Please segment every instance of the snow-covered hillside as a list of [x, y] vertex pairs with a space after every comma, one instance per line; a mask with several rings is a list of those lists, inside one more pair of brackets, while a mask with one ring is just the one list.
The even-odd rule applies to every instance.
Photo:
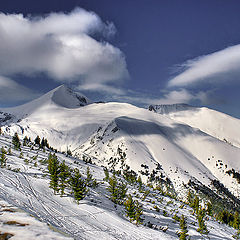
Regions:
[[[188, 205], [175, 199], [166, 196], [157, 190], [151, 187], [143, 186], [140, 188], [138, 184], [127, 184], [128, 192], [143, 205], [143, 225], [137, 226], [128, 220], [123, 206], [112, 203], [109, 198], [110, 193], [107, 189], [108, 183], [103, 180], [105, 177], [102, 167], [91, 164], [86, 164], [84, 161], [58, 153], [57, 156], [60, 161], [65, 160], [66, 164], [74, 168], [78, 168], [83, 176], [86, 177], [86, 169], [90, 166], [90, 171], [100, 184], [96, 189], [90, 188], [86, 198], [81, 201], [79, 206], [74, 200], [71, 194], [66, 194], [61, 198], [59, 194], [54, 195], [53, 190], [49, 188], [49, 175], [47, 169], [47, 161], [49, 150], [45, 149], [40, 149], [37, 145], [22, 146], [21, 152], [13, 149], [10, 154], [8, 149], [12, 147], [10, 135], [0, 136], [0, 148], [4, 148], [8, 152], [7, 157], [7, 164], [6, 168], [0, 168], [0, 198], [6, 200], [11, 204], [20, 208], [28, 212], [42, 221], [51, 225], [60, 231], [66, 233], [76, 239], [106, 239], [110, 240], [114, 239], [129, 240], [140, 239], [148, 240], [157, 239], [161, 240], [178, 239], [178, 233], [180, 229], [177, 217], [185, 215], [189, 236], [194, 240], [206, 239], [223, 240], [230, 240], [237, 231], [224, 224], [220, 224], [211, 217], [207, 218], [206, 224], [209, 232], [208, 235], [201, 234], [197, 231], [198, 225], [197, 218], [193, 215], [192, 210]], [[1, 230], [16, 234], [10, 239], [22, 239], [18, 237], [23, 227], [19, 226], [17, 231], [3, 226]], [[12, 215], [10, 220], [27, 223], [31, 223], [29, 219]], [[48, 231], [48, 239], [65, 239], [57, 233], [51, 235]], [[47, 235], [42, 228], [42, 233], [38, 233], [35, 239], [42, 239]], [[35, 234], [42, 225], [36, 229], [33, 228]], [[4, 218], [1, 216], [0, 221]], [[31, 236], [31, 232], [27, 232]]]
[[206, 133], [210, 135], [235, 146], [240, 147], [240, 120], [223, 113], [204, 107], [194, 107], [184, 104], [175, 104], [171, 105], [151, 105], [148, 110], [150, 110], [169, 117], [174, 120], [184, 123], [192, 127], [197, 128]]

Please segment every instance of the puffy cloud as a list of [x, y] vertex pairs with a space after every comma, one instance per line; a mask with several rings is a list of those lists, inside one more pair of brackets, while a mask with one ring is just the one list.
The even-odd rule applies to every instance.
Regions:
[[125, 58], [122, 52], [117, 48], [106, 42], [96, 40], [93, 36], [99, 36], [107, 38], [115, 34], [116, 30], [112, 23], [103, 23], [95, 13], [86, 11], [80, 8], [77, 8], [68, 14], [62, 13], [51, 13], [45, 16], [37, 17], [25, 17], [20, 14], [0, 14], [0, 74], [4, 76], [12, 76], [19, 73], [29, 75], [39, 73], [45, 73], [52, 78], [58, 81], [64, 82], [69, 81], [77, 81], [83, 83], [93, 83], [104, 84], [119, 81], [128, 77], [128, 73]]
[[240, 45], [235, 45], [214, 53], [199, 57], [195, 59], [187, 61], [179, 67], [184, 71], [169, 81], [168, 84], [169, 87], [180, 87], [187, 86], [208, 81], [209, 82], [221, 81], [224, 82], [227, 80], [235, 80], [239, 81], [240, 71]]
[[12, 80], [11, 79], [0, 76], [0, 99], [1, 103], [5, 102], [8, 103], [18, 101], [23, 101], [32, 99], [39, 96], [39, 95], [34, 92], [30, 89], [23, 86]]

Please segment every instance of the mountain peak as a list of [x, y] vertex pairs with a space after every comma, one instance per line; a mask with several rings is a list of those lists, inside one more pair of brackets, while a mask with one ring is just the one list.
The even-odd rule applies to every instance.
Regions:
[[51, 100], [56, 104], [63, 107], [68, 108], [77, 108], [81, 106], [84, 106], [90, 103], [91, 103], [91, 101], [81, 93], [75, 92], [70, 88], [64, 85], [60, 85], [60, 86], [56, 88], [51, 91]]
[[73, 90], [68, 87], [64, 85], [61, 85], [48, 92], [40, 97], [25, 104], [15, 107], [2, 109], [3, 112], [11, 114], [17, 117], [18, 118], [22, 118], [31, 114], [37, 111], [38, 109], [43, 108], [47, 108], [54, 105], [58, 107], [68, 108], [69, 109], [73, 109], [90, 104], [91, 102], [89, 99], [82, 94], [78, 92], [74, 92]]

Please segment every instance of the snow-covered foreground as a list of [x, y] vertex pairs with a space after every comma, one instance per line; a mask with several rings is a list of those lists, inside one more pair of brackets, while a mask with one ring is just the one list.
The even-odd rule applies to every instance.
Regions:
[[[48, 155], [48, 151], [44, 152], [36, 147], [22, 147], [23, 156], [19, 157], [20, 151], [12, 150], [12, 155], [7, 155], [7, 168], [0, 168], [0, 198], [6, 200], [11, 204], [20, 208], [34, 215], [44, 222], [50, 224], [60, 230], [77, 239], [152, 239], [179, 239], [176, 233], [179, 229], [179, 224], [173, 221], [172, 217], [175, 213], [180, 217], [183, 213], [187, 218], [188, 229], [191, 239], [232, 239], [235, 230], [227, 226], [210, 219], [206, 222], [209, 232], [208, 237], [200, 235], [196, 230], [198, 226], [195, 216], [191, 213], [191, 209], [183, 203], [162, 195], [155, 190], [146, 187], [150, 192], [144, 200], [143, 193], [139, 192], [136, 185], [128, 185], [128, 193], [130, 193], [143, 204], [143, 216], [145, 225], [152, 224], [152, 228], [142, 225], [138, 226], [129, 222], [125, 215], [123, 206], [118, 206], [115, 208], [113, 203], [108, 198], [107, 183], [103, 181], [104, 175], [102, 168], [95, 165], [87, 164], [80, 160], [67, 157], [62, 154], [56, 154], [60, 160], [65, 160], [67, 164], [78, 168], [83, 175], [85, 175], [87, 166], [90, 166], [90, 170], [100, 184], [96, 189], [90, 189], [88, 196], [77, 205], [71, 196], [64, 196], [54, 195], [52, 189], [49, 188], [49, 179], [44, 161]], [[0, 147], [4, 147], [7, 151], [11, 144], [11, 137], [7, 136], [0, 136]], [[42, 239], [40, 235], [34, 239]], [[62, 239], [58, 236], [54, 239]]]
[[23, 240], [21, 239], [28, 240], [37, 239], [42, 240], [46, 239], [53, 240], [57, 239], [62, 240], [73, 239], [63, 235], [49, 228], [46, 223], [41, 222], [36, 219], [28, 214], [19, 209], [14, 206], [3, 200], [0, 200], [0, 239], [7, 239], [11, 238], [13, 240]]

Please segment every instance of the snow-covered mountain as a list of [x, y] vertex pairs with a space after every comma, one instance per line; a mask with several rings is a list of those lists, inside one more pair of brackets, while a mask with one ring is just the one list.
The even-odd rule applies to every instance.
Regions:
[[167, 116], [176, 121], [184, 123], [192, 127], [197, 128], [206, 133], [210, 135], [235, 146], [240, 147], [240, 120], [223, 113], [204, 107], [195, 107], [185, 104], [175, 104], [171, 105], [153, 105], [149, 106], [149, 110]]
[[[162, 176], [171, 180], [177, 192], [181, 194], [182, 190], [189, 180], [195, 180], [208, 187], [213, 189], [212, 180], [218, 180], [235, 195], [239, 195], [239, 187], [235, 180], [226, 171], [233, 169], [239, 172], [239, 163], [240, 149], [218, 139], [217, 136], [222, 135], [231, 142], [236, 143], [239, 139], [235, 137], [232, 127], [240, 124], [239, 120], [206, 108], [200, 109], [184, 105], [163, 106], [154, 110], [165, 114], [159, 114], [125, 103], [93, 103], [85, 97], [75, 93], [64, 86], [60, 86], [39, 98], [24, 105], [10, 109], [2, 109], [5, 115], [12, 116], [8, 124], [2, 126], [2, 131], [12, 136], [17, 131], [21, 137], [28, 136], [33, 139], [38, 135], [47, 138], [51, 146], [62, 151], [69, 149], [80, 158], [84, 155], [92, 158], [97, 164], [108, 166], [114, 165], [118, 170], [122, 167], [119, 154], [119, 149], [126, 154], [124, 165], [129, 167], [138, 174], [142, 173], [145, 182], [154, 173], [155, 177]], [[193, 126], [184, 123], [183, 119], [195, 119]], [[202, 126], [207, 126], [207, 131], [203, 131], [195, 128], [198, 124]], [[148, 170], [141, 166], [148, 165]], [[160, 163], [161, 170], [157, 169]], [[214, 119], [209, 123], [209, 119]]]
[[240, 120], [206, 108], [195, 108], [187, 105], [151, 106], [151, 111], [125, 103], [94, 103], [81, 94], [76, 93], [62, 85], [39, 98], [21, 106], [0, 110], [0, 121], [2, 133], [7, 136], [12, 135], [17, 132], [22, 140], [26, 135], [34, 140], [37, 135], [48, 140], [49, 144], [60, 151], [71, 150], [74, 156], [80, 159], [85, 158], [91, 158], [91, 161], [100, 166], [105, 166], [110, 169], [120, 170], [127, 169], [132, 170], [146, 182], [150, 181], [157, 185], [160, 181], [169, 182], [173, 190], [177, 193], [180, 198], [184, 199], [189, 188], [190, 187], [207, 195], [223, 198], [227, 198], [227, 202], [235, 205], [240, 203], [236, 197], [240, 197], [240, 187], [238, 183], [238, 179], [229, 174], [229, 170], [240, 171], [239, 159], [240, 153], [239, 132]]

